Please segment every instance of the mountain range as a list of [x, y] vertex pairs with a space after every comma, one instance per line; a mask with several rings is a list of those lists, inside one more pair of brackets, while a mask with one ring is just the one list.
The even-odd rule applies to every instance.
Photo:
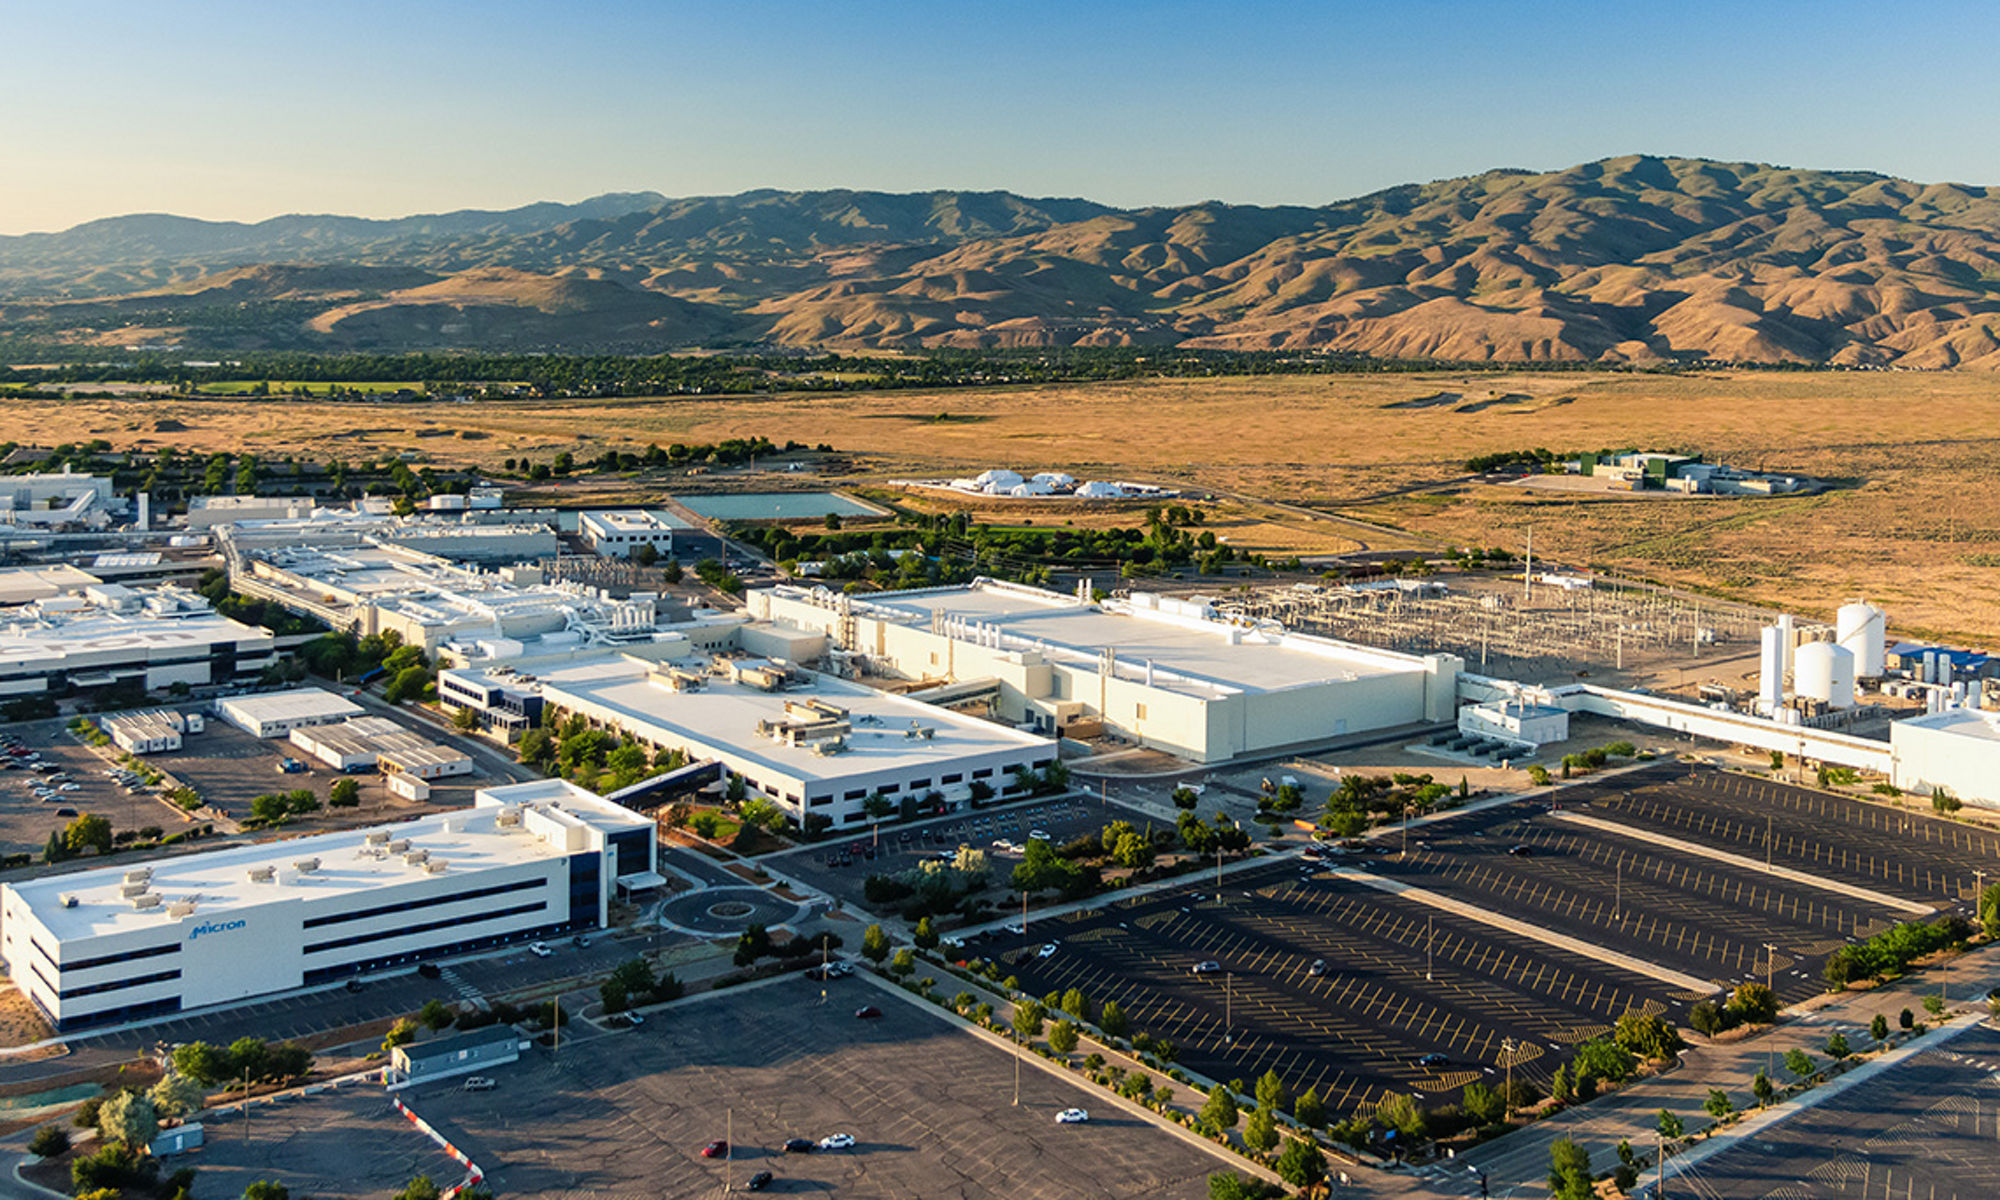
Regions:
[[1315, 208], [1205, 204], [1134, 209], [992, 192], [755, 191], [728, 197], [670, 199], [651, 192], [605, 195], [579, 203], [379, 220], [295, 215], [244, 225], [147, 214], [95, 221], [58, 233], [0, 237], [0, 333], [31, 344], [166, 344], [199, 351], [480, 349], [647, 352], [734, 345], [896, 349], [1092, 345], [1339, 351], [1389, 358], [1627, 363], [1703, 360], [1919, 368], [2000, 367], [2000, 191], [1872, 174], [1630, 155], [1543, 174], [1515, 169], [1387, 190]]

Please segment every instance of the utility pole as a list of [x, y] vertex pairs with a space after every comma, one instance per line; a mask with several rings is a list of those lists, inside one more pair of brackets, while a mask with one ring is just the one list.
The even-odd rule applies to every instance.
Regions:
[[1427, 914], [1426, 919], [1426, 980], [1431, 982], [1434, 960], [1434, 936], [1433, 914]]
[[1622, 924], [1622, 851], [1615, 864], [1615, 893], [1614, 918], [1617, 923]]
[[1512, 1075], [1515, 1053], [1519, 1045], [1514, 1038], [1505, 1038], [1500, 1046], [1506, 1058], [1506, 1093], [1503, 1099], [1503, 1113], [1511, 1113], [1513, 1106]]
[[1225, 1044], [1233, 1044], [1233, 972], [1225, 968], [1224, 972], [1225, 980]]
[[726, 1110], [725, 1146], [723, 1155], [725, 1166], [725, 1193], [733, 1191], [733, 1154], [734, 1150], [733, 1131], [733, 1107]]

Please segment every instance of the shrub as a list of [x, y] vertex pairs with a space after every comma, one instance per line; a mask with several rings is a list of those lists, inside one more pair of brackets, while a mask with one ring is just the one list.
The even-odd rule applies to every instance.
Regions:
[[68, 1131], [57, 1125], [46, 1125], [37, 1130], [30, 1139], [27, 1147], [30, 1153], [45, 1159], [59, 1156], [68, 1150], [71, 1143]]

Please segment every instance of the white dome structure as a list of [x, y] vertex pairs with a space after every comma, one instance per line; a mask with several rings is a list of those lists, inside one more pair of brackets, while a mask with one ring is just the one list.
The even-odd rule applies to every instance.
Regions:
[[1879, 679], [1886, 673], [1886, 617], [1882, 610], [1868, 603], [1858, 601], [1840, 606], [1837, 615], [1837, 644], [1851, 652], [1855, 660], [1855, 671], [1858, 678]]
[[1835, 709], [1851, 708], [1855, 701], [1855, 655], [1845, 648], [1831, 642], [1811, 642], [1799, 647], [1794, 657], [1794, 693], [1803, 698], [1819, 701]]
[[1050, 488], [1068, 487], [1074, 485], [1075, 481], [1074, 477], [1060, 472], [1042, 472], [1032, 476], [1032, 482], [1045, 485]]
[[1015, 486], [1023, 482], [1023, 477], [1015, 471], [1002, 468], [985, 470], [974, 479], [980, 489], [990, 494], [1006, 494]]
[[1081, 498], [1120, 498], [1126, 494], [1118, 484], [1100, 481], [1091, 481], [1078, 486], [1074, 494]]

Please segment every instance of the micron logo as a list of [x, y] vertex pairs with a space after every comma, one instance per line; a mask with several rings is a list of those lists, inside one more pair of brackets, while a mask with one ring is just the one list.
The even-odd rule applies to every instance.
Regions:
[[246, 921], [242, 919], [225, 922], [204, 922], [193, 927], [188, 936], [188, 940], [192, 941], [204, 934], [233, 931], [245, 927]]

